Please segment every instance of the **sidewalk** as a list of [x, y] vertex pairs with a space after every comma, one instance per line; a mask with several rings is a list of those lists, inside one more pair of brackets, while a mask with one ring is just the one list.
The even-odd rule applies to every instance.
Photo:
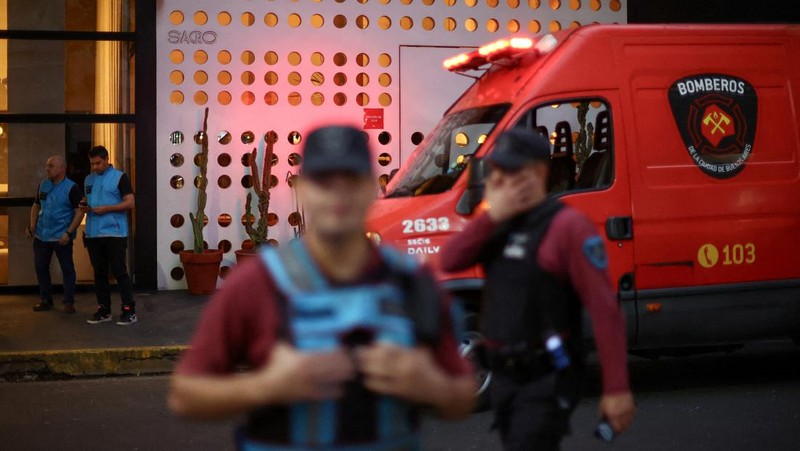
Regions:
[[179, 354], [187, 346], [208, 296], [189, 296], [184, 290], [135, 293], [138, 322], [129, 326], [115, 325], [121, 308], [118, 293], [112, 293], [113, 321], [94, 325], [85, 322], [97, 309], [94, 292], [76, 293], [76, 314], [66, 315], [58, 297], [54, 309], [44, 312], [34, 312], [31, 307], [39, 301], [35, 294], [0, 296], [0, 380], [34, 379], [40, 377], [118, 375], [171, 372]]

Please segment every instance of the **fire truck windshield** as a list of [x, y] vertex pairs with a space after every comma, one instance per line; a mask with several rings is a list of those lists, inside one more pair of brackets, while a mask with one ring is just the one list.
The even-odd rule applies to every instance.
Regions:
[[469, 160], [480, 147], [509, 108], [510, 104], [501, 104], [460, 111], [450, 114], [443, 119], [418, 149], [413, 153], [387, 187], [386, 197], [405, 197], [439, 193], [449, 190], [466, 167]]

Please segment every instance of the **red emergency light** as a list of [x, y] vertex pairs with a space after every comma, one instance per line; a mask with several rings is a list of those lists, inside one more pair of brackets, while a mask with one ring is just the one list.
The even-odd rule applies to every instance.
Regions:
[[535, 42], [533, 39], [525, 37], [518, 37], [498, 40], [482, 46], [477, 50], [467, 53], [463, 53], [447, 59], [443, 63], [443, 67], [450, 71], [460, 71], [476, 69], [486, 64], [505, 58], [511, 57], [533, 50], [540, 54], [548, 53], [556, 46], [556, 40], [552, 35], [548, 34]]

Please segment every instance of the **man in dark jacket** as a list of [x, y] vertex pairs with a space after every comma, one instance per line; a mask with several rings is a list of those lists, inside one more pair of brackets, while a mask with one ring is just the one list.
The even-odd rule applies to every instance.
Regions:
[[545, 137], [525, 129], [514, 129], [499, 136], [495, 150], [487, 157], [491, 170], [484, 193], [489, 208], [444, 245], [441, 258], [443, 271], [458, 271], [480, 263], [487, 274], [481, 318], [491, 367], [494, 373], [491, 395], [498, 430], [507, 450], [558, 450], [561, 439], [569, 432], [569, 419], [578, 399], [584, 368], [581, 331], [581, 308], [586, 307], [592, 320], [603, 377], [603, 393], [600, 403], [600, 414], [617, 433], [626, 430], [632, 422], [635, 408], [628, 381], [624, 319], [610, 282], [603, 242], [588, 217], [548, 196], [546, 190], [551, 147]]

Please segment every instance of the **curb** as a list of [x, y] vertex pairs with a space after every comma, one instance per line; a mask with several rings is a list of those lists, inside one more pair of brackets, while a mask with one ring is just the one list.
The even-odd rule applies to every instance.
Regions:
[[70, 376], [74, 377], [120, 375], [134, 375], [172, 372], [179, 356], [189, 346], [181, 345], [179, 346], [164, 346], [121, 348], [87, 349], [49, 351], [5, 352], [0, 353], [0, 377], [34, 375], [56, 377]]

